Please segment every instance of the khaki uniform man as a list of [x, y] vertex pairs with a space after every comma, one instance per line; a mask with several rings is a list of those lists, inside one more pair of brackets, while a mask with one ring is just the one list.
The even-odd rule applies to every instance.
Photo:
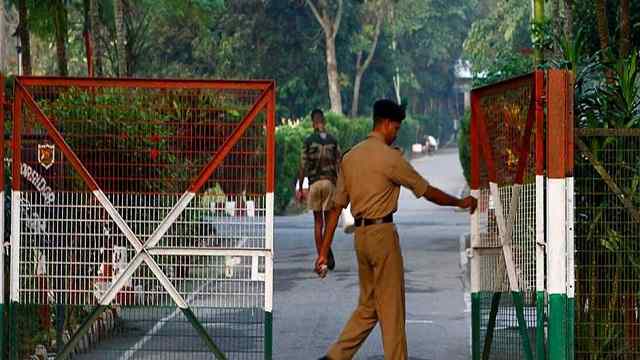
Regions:
[[360, 294], [357, 307], [337, 340], [322, 359], [339, 360], [352, 359], [375, 325], [380, 322], [385, 360], [406, 360], [408, 356], [405, 328], [405, 297], [403, 259], [401, 253], [398, 234], [393, 223], [393, 215], [396, 211], [401, 186], [408, 188], [418, 197], [422, 197], [439, 205], [468, 208], [473, 212], [477, 204], [473, 197], [461, 199], [448, 195], [430, 184], [420, 176], [398, 150], [390, 146], [395, 139], [405, 114], [404, 109], [391, 100], [379, 100], [374, 105], [374, 129], [367, 138], [345, 154], [338, 178], [333, 210], [329, 213], [327, 228], [315, 266], [316, 272], [322, 277], [326, 276], [327, 251], [331, 244], [341, 210], [350, 203], [352, 212], [356, 220], [356, 229], [354, 239], [359, 274]]
[[[336, 139], [326, 131], [324, 115], [320, 109], [314, 109], [311, 114], [314, 133], [304, 140], [299, 177], [299, 194], [303, 194], [302, 186], [305, 175], [309, 178], [310, 185], [307, 206], [314, 214], [314, 235], [316, 247], [319, 255], [321, 242], [325, 231], [325, 220], [329, 210], [333, 208], [333, 200], [341, 156], [341, 152]], [[327, 268], [333, 270], [336, 264], [333, 255], [329, 247]]]

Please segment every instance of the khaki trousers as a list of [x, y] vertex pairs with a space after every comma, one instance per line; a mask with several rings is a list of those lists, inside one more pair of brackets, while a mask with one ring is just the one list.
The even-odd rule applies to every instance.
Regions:
[[327, 211], [333, 208], [333, 199], [335, 192], [335, 186], [330, 180], [323, 179], [316, 181], [310, 186], [308, 198], [308, 208], [314, 212]]
[[360, 292], [358, 305], [336, 343], [332, 345], [327, 355], [332, 360], [347, 360], [352, 358], [375, 326], [380, 321], [385, 360], [407, 360], [407, 348], [405, 328], [405, 294], [403, 261], [397, 232], [394, 224], [380, 224], [363, 227], [358, 227], [355, 233], [355, 244], [359, 273]]

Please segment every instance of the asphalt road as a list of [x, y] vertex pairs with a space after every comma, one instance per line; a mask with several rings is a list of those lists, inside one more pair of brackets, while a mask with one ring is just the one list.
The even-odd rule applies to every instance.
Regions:
[[[468, 214], [448, 208], [438, 207], [403, 190], [396, 219], [404, 256], [406, 284], [408, 351], [412, 360], [457, 360], [468, 359], [470, 319], [469, 306], [465, 303], [463, 275], [460, 265], [460, 235], [468, 231]], [[336, 269], [323, 281], [311, 271], [316, 254], [313, 239], [313, 222], [311, 213], [299, 216], [277, 217], [275, 221], [274, 308], [274, 360], [307, 360], [320, 358], [336, 338], [355, 306], [359, 290], [355, 257], [351, 237], [339, 230], [334, 241], [334, 252], [337, 264]], [[182, 313], [171, 306], [163, 308], [124, 308], [118, 329], [85, 352], [74, 357], [78, 359], [189, 359], [212, 358], [210, 354]], [[261, 313], [245, 309], [220, 310], [196, 307], [196, 316], [231, 358], [259, 358], [261, 350], [261, 332], [258, 324], [262, 323]], [[432, 184], [450, 193], [457, 194], [464, 183], [456, 150], [444, 150], [435, 155], [415, 160], [414, 165]], [[384, 360], [379, 330], [375, 329], [365, 343], [355, 359]], [[232, 319], [245, 321], [234, 325], [221, 320]], [[234, 286], [230, 284], [212, 282], [209, 286]], [[215, 288], [215, 293], [228, 293], [224, 288]], [[221, 298], [222, 302], [233, 300]]]
[[[402, 190], [399, 208], [395, 218], [401, 240], [405, 266], [408, 344], [410, 360], [456, 360], [469, 358], [470, 308], [465, 301], [462, 271], [460, 267], [460, 235], [468, 231], [468, 215], [415, 198], [411, 192]], [[309, 213], [301, 216], [277, 217], [275, 223], [274, 359], [297, 360], [315, 359], [321, 356], [336, 338], [355, 307], [358, 296], [357, 266], [351, 237], [338, 230], [333, 246], [337, 267], [325, 280], [320, 280], [312, 271], [315, 254], [312, 229], [313, 219]], [[417, 170], [435, 186], [456, 195], [464, 183], [456, 149], [446, 149], [433, 156], [412, 161]], [[359, 352], [355, 359], [382, 360], [383, 354], [379, 331], [376, 327]]]

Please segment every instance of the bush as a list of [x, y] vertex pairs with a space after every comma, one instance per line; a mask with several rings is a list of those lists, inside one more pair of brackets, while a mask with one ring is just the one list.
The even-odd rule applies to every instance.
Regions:
[[276, 139], [276, 167], [275, 171], [276, 175], [275, 212], [279, 214], [283, 213], [294, 194], [296, 180], [298, 172], [299, 162], [304, 139], [311, 131], [311, 127], [309, 121], [296, 124], [289, 124], [278, 126], [275, 133]]
[[[330, 113], [326, 115], [328, 132], [335, 136], [343, 152], [352, 147], [364, 139], [371, 132], [372, 126], [372, 119], [363, 117], [350, 118], [334, 113]], [[311, 128], [310, 120], [306, 119], [309, 125]]]

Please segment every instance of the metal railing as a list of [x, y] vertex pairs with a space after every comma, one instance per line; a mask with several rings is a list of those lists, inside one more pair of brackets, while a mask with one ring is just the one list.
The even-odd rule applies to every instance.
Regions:
[[575, 251], [576, 297], [575, 305], [576, 359], [640, 359], [640, 211], [640, 129], [576, 129], [575, 184]]

